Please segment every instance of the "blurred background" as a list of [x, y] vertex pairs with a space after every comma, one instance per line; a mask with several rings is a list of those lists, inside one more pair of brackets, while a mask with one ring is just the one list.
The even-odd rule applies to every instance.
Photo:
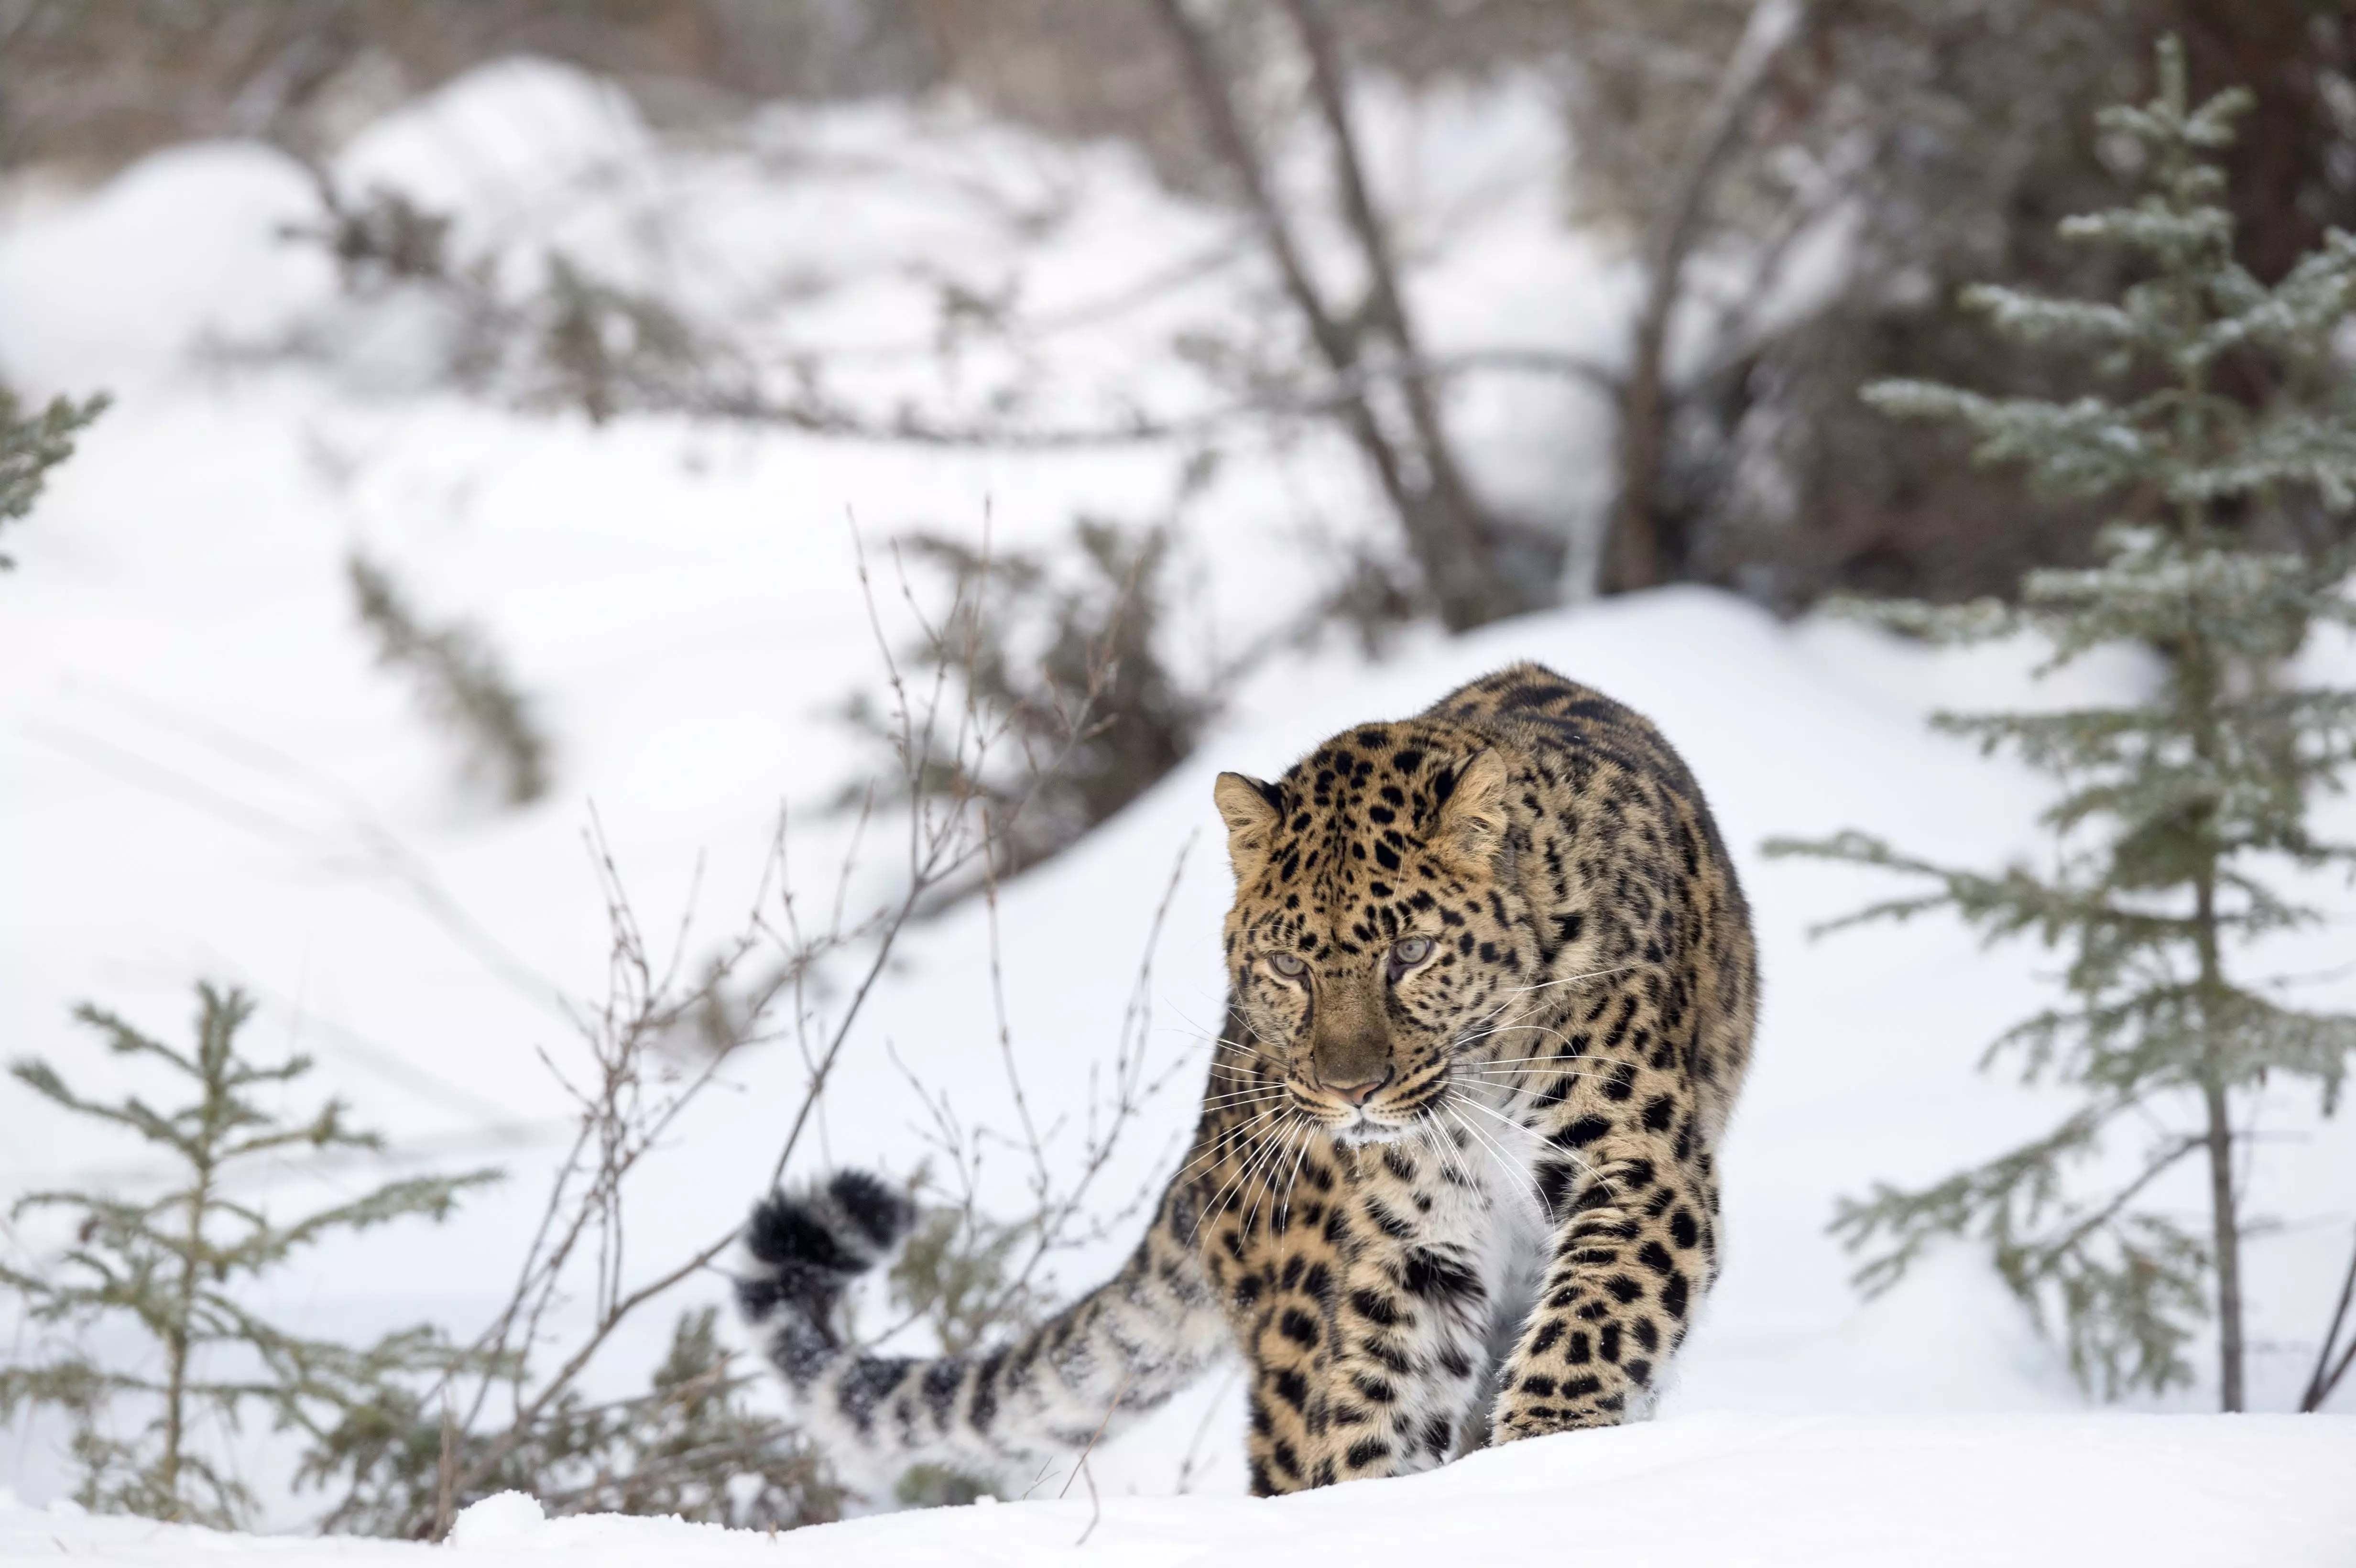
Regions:
[[[316, 1066], [262, 1102], [292, 1117], [336, 1093], [386, 1145], [259, 1157], [239, 1189], [281, 1218], [432, 1173], [501, 1168], [447, 1217], [332, 1235], [252, 1278], [253, 1299], [305, 1334], [357, 1344], [414, 1323], [511, 1360], [469, 1373], [499, 1396], [445, 1415], [450, 1362], [320, 1398], [319, 1433], [208, 1418], [242, 1495], [222, 1520], [422, 1534], [496, 1481], [590, 1506], [776, 1523], [973, 1495], [972, 1477], [911, 1476], [892, 1499], [843, 1499], [721, 1317], [728, 1230], [776, 1173], [860, 1160], [920, 1182], [938, 1223], [861, 1320], [903, 1345], [966, 1344], [1044, 1313], [1120, 1256], [1185, 1132], [1221, 1000], [1215, 928], [1228, 893], [1208, 782], [1223, 767], [1271, 776], [1329, 730], [1413, 711], [1485, 667], [1536, 656], [1654, 715], [1708, 787], [1759, 909], [1768, 999], [1757, 1071], [1728, 1155], [1730, 1273], [1665, 1409], [2213, 1408], [2212, 1327], [2190, 1311], [2185, 1376], [2095, 1386], [1974, 1246], [1956, 1243], [1869, 1301], [1828, 1223], [1837, 1199], [1988, 1157], [2068, 1111], [2067, 1087], [1974, 1072], [1986, 1043], [2051, 991], [2060, 960], [1936, 920], [1815, 943], [1806, 933], [1878, 892], [1852, 871], [1761, 858], [1766, 837], [1862, 827], [1965, 861], [2037, 856], [2048, 784], [1922, 722], [1933, 709], [2098, 702], [2151, 688], [2156, 666], [2123, 647], [2040, 682], [2030, 645], [1943, 649], [1818, 613], [1828, 594], [2010, 599], [2034, 569], [2088, 565], [2118, 500], [2034, 489], [1945, 424], [1891, 421], [1858, 393], [1890, 376], [2066, 400], [2095, 382], [2082, 352], [2004, 339], [1955, 304], [1971, 283], [2108, 300], [2139, 278], [2134, 259], [2059, 237], [2062, 218], [2123, 199], [2145, 155], [2094, 113], [2152, 95], [2155, 45], [2179, 36], [2196, 98], [2241, 83], [2256, 96], [2222, 164], [2241, 261], [2267, 284], [2356, 216], [2356, 9], [2327, 0], [0, 0], [0, 374], [11, 422], [51, 410], [73, 449], [7, 528], [0, 600], [0, 1040], [97, 1096], [166, 1093], [71, 1012], [89, 1001], [162, 1042], [187, 1040], [199, 979], [244, 992], [246, 1049]], [[2249, 1403], [2290, 1410], [2310, 1387], [2356, 1214], [2356, 1151], [2305, 1087], [2250, 1111]], [[173, 1156], [11, 1080], [0, 1092], [0, 1194], [172, 1192]], [[1238, 1393], [1215, 1380], [1093, 1463], [1114, 1490], [1239, 1489]], [[73, 1439], [133, 1417], [28, 1396], [0, 1435], [0, 1479], [37, 1504], [94, 1484]], [[2274, 939], [2256, 964], [2349, 1008], [2346, 885], [2322, 876], [2323, 921]], [[2322, 559], [2351, 538], [2345, 512], [2297, 500], [2249, 512], [2250, 544]], [[0, 1255], [32, 1277], [75, 1242], [69, 1212], [13, 1212]], [[151, 1338], [108, 1321], [67, 1336], [91, 1366], [156, 1367]], [[32, 1368], [71, 1326], [26, 1310], [0, 1349]], [[714, 1473], [648, 1467], [685, 1431], [726, 1462]], [[2316, 679], [2356, 676], [2344, 635], [2318, 632]], [[644, 1392], [669, 1354], [711, 1408]], [[2276, 384], [2229, 364], [2227, 391], [2264, 403]]]

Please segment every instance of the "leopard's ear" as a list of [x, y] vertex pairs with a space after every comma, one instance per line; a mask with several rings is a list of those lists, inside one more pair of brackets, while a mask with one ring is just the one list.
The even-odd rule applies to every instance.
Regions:
[[1505, 758], [1495, 750], [1484, 750], [1435, 783], [1440, 796], [1429, 842], [1443, 859], [1469, 869], [1489, 870], [1505, 843], [1507, 819], [1506, 805], [1512, 774]]
[[1230, 859], [1239, 883], [1258, 871], [1267, 860], [1276, 830], [1282, 821], [1279, 787], [1230, 771], [1218, 773], [1214, 789], [1215, 801], [1228, 830]]

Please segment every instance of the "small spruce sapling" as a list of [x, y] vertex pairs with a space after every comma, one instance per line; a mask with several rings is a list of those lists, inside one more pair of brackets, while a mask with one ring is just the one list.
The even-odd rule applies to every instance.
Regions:
[[[1957, 421], [1974, 435], [1980, 462], [2015, 464], [2050, 492], [2116, 500], [2094, 569], [2030, 572], [2016, 605], [1853, 604], [1870, 619], [1941, 642], [1967, 643], [2027, 632], [2053, 650], [2040, 675], [2107, 644], [2156, 653], [2164, 678], [2143, 699], [2057, 713], [1940, 714], [1936, 727], [2014, 753], [2054, 780], [2051, 869], [1981, 872], [1927, 862], [1859, 833], [1768, 848], [1901, 872], [1930, 885], [1834, 924], [1951, 908], [1991, 941], [2029, 934], [2067, 955], [2066, 999], [2010, 1029], [1989, 1050], [2082, 1093], [2083, 1104], [2044, 1136], [1919, 1191], [1886, 1186], [1839, 1206], [1833, 1229], [1870, 1257], [1858, 1277], [1869, 1291], [1887, 1287], [1940, 1237], [1983, 1236], [2002, 1277], [2044, 1327], [2057, 1315], [2073, 1371], [2105, 1397], [2191, 1382], [2184, 1348], [2213, 1310], [2222, 1409], [2245, 1405], [2244, 1148], [2253, 1103], [2269, 1082], [2306, 1081], [2331, 1113], [2356, 1040], [2356, 1019], [2297, 1010], [2240, 974], [2251, 942], [2321, 918], [2281, 891], [2281, 871], [2349, 863], [2356, 850], [2318, 840], [2309, 812], [2356, 756], [2356, 693], [2296, 685], [2291, 662], [2318, 624], [2356, 624], [2343, 585], [2356, 561], [2351, 543], [2271, 549], [2265, 540], [2313, 540], [2356, 503], [2356, 414], [2334, 344], [2356, 310], [2356, 240], [2337, 230], [2270, 288], [2238, 266], [2215, 154], [2251, 100], [2239, 90], [2189, 107], [2181, 48], [2171, 38], [2158, 49], [2159, 94], [2146, 105], [2104, 110], [2101, 127], [2139, 150], [2147, 192], [2136, 204], [2065, 220], [2066, 238], [2124, 248], [2142, 275], [2115, 303], [2048, 299], [1990, 286], [1967, 290], [1963, 303], [2019, 342], [2087, 352], [2118, 393], [2057, 401], [1991, 398], [1944, 385], [1897, 380], [1868, 388], [1868, 400], [1894, 416]], [[2147, 1202], [2162, 1175], [2189, 1158], [2205, 1168], [2205, 1235]], [[2155, 1129], [2137, 1166], [2092, 1193], [2086, 1168], [2120, 1119]]]
[[[177, 1109], [158, 1110], [138, 1093], [111, 1103], [84, 1098], [40, 1060], [12, 1064], [16, 1078], [68, 1113], [127, 1128], [171, 1157], [177, 1173], [167, 1191], [136, 1200], [83, 1191], [42, 1189], [18, 1198], [10, 1214], [58, 1210], [75, 1219], [71, 1240], [51, 1278], [0, 1266], [0, 1283], [21, 1296], [30, 1323], [75, 1332], [48, 1358], [0, 1368], [0, 1421], [25, 1406], [60, 1407], [72, 1424], [84, 1507], [230, 1528], [248, 1520], [255, 1499], [197, 1430], [208, 1415], [232, 1428], [251, 1406], [315, 1439], [403, 1397], [408, 1376], [445, 1371], [464, 1355], [425, 1327], [391, 1333], [367, 1349], [300, 1337], [265, 1321], [245, 1302], [246, 1289], [321, 1240], [414, 1215], [443, 1220], [466, 1189], [497, 1179], [497, 1171], [403, 1179], [288, 1222], [236, 1192], [242, 1177], [294, 1152], [380, 1148], [378, 1136], [351, 1128], [345, 1104], [332, 1098], [304, 1120], [289, 1120], [265, 1102], [312, 1068], [308, 1057], [260, 1065], [241, 1051], [237, 1039], [253, 1007], [240, 992], [200, 986], [194, 1049], [184, 1051], [148, 1037], [115, 1015], [84, 1005], [76, 1014], [119, 1056], [165, 1067], [192, 1092]], [[109, 1365], [87, 1349], [91, 1328], [126, 1319], [151, 1346], [154, 1355]], [[112, 1413], [123, 1402], [140, 1406], [148, 1418], [126, 1436]]]

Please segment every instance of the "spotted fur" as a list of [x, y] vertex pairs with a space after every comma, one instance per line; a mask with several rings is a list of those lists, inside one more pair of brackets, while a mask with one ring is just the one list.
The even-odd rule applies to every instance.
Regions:
[[1364, 725], [1332, 738], [1272, 784], [1222, 773], [1215, 790], [1238, 885], [1224, 930], [1230, 1001], [1194, 1142], [1138, 1250], [1114, 1278], [1037, 1332], [982, 1357], [893, 1360], [851, 1354], [827, 1326], [846, 1272], [879, 1251], [841, 1186], [764, 1206], [744, 1302], [831, 1448], [873, 1474], [926, 1459], [1009, 1475], [1153, 1409], [1232, 1346], [1248, 1361], [1250, 1480], [1261, 1495], [1427, 1467], [1483, 1444], [1620, 1422], [1659, 1381], [1719, 1267], [1718, 1177], [1713, 1158], [1748, 1061], [1757, 986], [1747, 908], [1700, 791], [1667, 741], [1640, 715], [1539, 667], [1524, 663], [1471, 684], [1413, 720]]

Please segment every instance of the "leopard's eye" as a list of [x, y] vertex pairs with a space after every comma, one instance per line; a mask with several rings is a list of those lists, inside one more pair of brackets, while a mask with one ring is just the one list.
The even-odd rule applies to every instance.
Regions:
[[1433, 944], [1430, 939], [1419, 935], [1400, 940], [1392, 946], [1389, 956], [1390, 976], [1395, 979], [1424, 961], [1431, 953]]
[[1305, 963], [1295, 955], [1289, 953], [1278, 953], [1270, 956], [1269, 963], [1276, 973], [1289, 978], [1300, 976], [1306, 969]]

